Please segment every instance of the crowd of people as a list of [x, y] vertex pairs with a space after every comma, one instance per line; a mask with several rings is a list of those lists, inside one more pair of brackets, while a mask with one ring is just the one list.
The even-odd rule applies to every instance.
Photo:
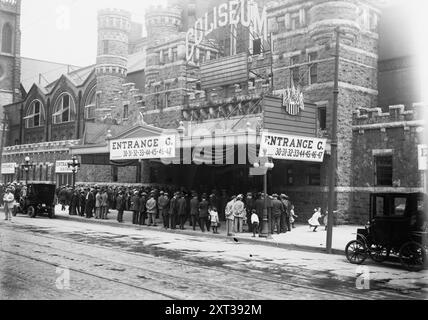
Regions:
[[[200, 194], [195, 191], [188, 191], [182, 188], [177, 190], [170, 187], [142, 187], [138, 188], [111, 186], [92, 186], [87, 185], [76, 187], [74, 191], [69, 185], [57, 189], [57, 198], [62, 210], [68, 210], [70, 215], [79, 215], [88, 219], [107, 219], [112, 210], [117, 210], [117, 221], [122, 224], [125, 211], [132, 212], [132, 223], [138, 225], [157, 226], [159, 222], [166, 229], [179, 229], [184, 230], [187, 222], [193, 230], [199, 229], [203, 232], [209, 232], [218, 233], [222, 223], [226, 223], [227, 236], [250, 231], [254, 236], [260, 232], [263, 222], [263, 212], [265, 204], [265, 197], [263, 193], [257, 194], [249, 193], [245, 195], [241, 194], [230, 197], [225, 190], [220, 193], [215, 190], [210, 194], [204, 193]], [[294, 213], [294, 208], [288, 196], [283, 194], [274, 194], [266, 198], [268, 210], [267, 218], [270, 232], [279, 234], [292, 231], [296, 217]]]
[[[117, 222], [124, 223], [124, 211], [132, 212], [132, 223], [136, 225], [157, 226], [159, 222], [166, 229], [179, 229], [184, 230], [187, 222], [194, 231], [198, 229], [218, 234], [220, 225], [225, 222], [227, 236], [247, 232], [253, 233], [253, 237], [260, 233], [264, 222], [268, 224], [268, 232], [278, 234], [291, 232], [298, 217], [295, 213], [294, 206], [286, 194], [273, 194], [266, 197], [267, 216], [264, 216], [265, 200], [265, 194], [248, 192], [245, 196], [243, 194], [228, 196], [227, 191], [223, 189], [220, 194], [214, 189], [210, 195], [206, 193], [199, 194], [195, 191], [188, 191], [183, 188], [177, 190], [171, 187], [130, 187], [87, 185], [79, 185], [74, 188], [68, 185], [56, 189], [56, 202], [61, 205], [61, 211], [66, 211], [70, 215], [77, 215], [91, 219], [106, 220], [113, 209], [117, 212]], [[13, 208], [26, 194], [26, 186], [21, 183], [14, 182], [7, 185], [0, 184], [0, 205], [5, 207], [6, 220], [11, 220]], [[323, 216], [321, 208], [316, 208], [312, 217], [308, 222], [309, 226], [315, 233], [320, 225], [319, 219], [324, 218], [324, 225], [327, 225], [327, 214]]]

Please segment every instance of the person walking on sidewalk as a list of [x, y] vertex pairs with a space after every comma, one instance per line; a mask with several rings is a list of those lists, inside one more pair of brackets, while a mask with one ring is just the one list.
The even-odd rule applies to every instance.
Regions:
[[295, 213], [295, 209], [294, 205], [291, 205], [290, 214], [290, 223], [292, 227], [292, 229], [295, 229], [295, 222], [298, 217]]
[[82, 218], [85, 214], [85, 205], [86, 199], [85, 190], [84, 192], [83, 188], [79, 194], [79, 201], [80, 211], [80, 215]]
[[155, 194], [156, 193], [152, 192], [149, 199], [146, 204], [147, 213], [149, 217], [149, 221], [148, 226], [152, 226], [156, 227], [157, 225], [156, 221], [157, 209], [157, 202], [155, 199]]
[[10, 188], [8, 188], [5, 193], [3, 199], [5, 214], [5, 221], [11, 221], [12, 223], [12, 214], [15, 204], [15, 197]]
[[115, 203], [116, 201], [116, 208], [118, 212], [117, 220], [119, 223], [123, 223], [123, 216], [125, 208], [125, 199], [122, 191], [119, 191]]
[[227, 235], [228, 237], [233, 236], [234, 222], [235, 217], [234, 219], [233, 209], [236, 198], [237, 197], [233, 196], [226, 206], [225, 212], [226, 218], [226, 223]]

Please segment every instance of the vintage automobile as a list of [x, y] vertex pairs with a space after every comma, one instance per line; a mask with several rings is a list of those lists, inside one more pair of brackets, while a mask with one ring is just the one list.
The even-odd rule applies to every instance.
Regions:
[[48, 183], [30, 183], [27, 187], [26, 195], [21, 198], [15, 211], [14, 210], [14, 215], [19, 214], [17, 213], [27, 214], [29, 217], [34, 218], [38, 215], [47, 214], [50, 219], [55, 218], [55, 195], [56, 185]]
[[384, 262], [393, 256], [398, 256], [402, 265], [409, 271], [419, 271], [426, 267], [426, 260], [428, 233], [427, 204], [428, 195], [422, 193], [402, 194], [372, 194], [370, 197], [370, 220], [368, 225], [363, 229], [358, 229], [357, 238], [346, 245], [346, 256], [350, 263], [357, 264], [362, 264], [369, 257], [374, 261], [380, 263]]

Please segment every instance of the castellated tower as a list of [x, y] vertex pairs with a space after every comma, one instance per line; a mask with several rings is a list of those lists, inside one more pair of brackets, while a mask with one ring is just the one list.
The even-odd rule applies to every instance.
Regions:
[[105, 9], [98, 12], [98, 46], [96, 72], [97, 80], [97, 89], [99, 96], [99, 101], [96, 115], [97, 119], [103, 119], [106, 115], [111, 114], [111, 110], [115, 107], [114, 99], [122, 90], [125, 79], [127, 75], [127, 71], [129, 36], [131, 29], [131, 14], [126, 11], [115, 9]]
[[180, 31], [182, 22], [182, 10], [178, 6], [170, 7], [154, 6], [150, 6], [148, 10], [146, 15], [146, 19], [147, 37], [149, 41], [160, 40], [167, 38], [171, 35], [175, 35]]
[[312, 101], [318, 101], [327, 100], [328, 128], [331, 128], [333, 105], [333, 98], [334, 60], [336, 41], [335, 29], [339, 28], [341, 33], [340, 38], [339, 96], [338, 107], [338, 159], [337, 186], [346, 191], [337, 193], [337, 208], [339, 212], [339, 220], [348, 214], [348, 208], [352, 206], [351, 191], [354, 186], [352, 164], [352, 113], [360, 107], [372, 108], [377, 107], [378, 93], [377, 74], [378, 58], [378, 21], [380, 12], [375, 6], [376, 2], [352, 0], [354, 1], [321, 1], [308, 8], [308, 31], [310, 39], [318, 48], [318, 59], [328, 59], [327, 62], [318, 64], [320, 74], [318, 83], [309, 87], [308, 93]]

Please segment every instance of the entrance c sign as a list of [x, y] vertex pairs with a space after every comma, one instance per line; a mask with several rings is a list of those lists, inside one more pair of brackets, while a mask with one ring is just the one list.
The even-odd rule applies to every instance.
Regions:
[[176, 135], [163, 135], [156, 137], [132, 138], [127, 139], [110, 141], [110, 160], [116, 161], [125, 160], [156, 159], [171, 158], [175, 158], [176, 142]]
[[323, 162], [326, 149], [327, 141], [326, 139], [320, 139], [307, 137], [291, 136], [264, 132], [262, 137], [259, 157], [270, 157], [276, 159], [312, 162]]

